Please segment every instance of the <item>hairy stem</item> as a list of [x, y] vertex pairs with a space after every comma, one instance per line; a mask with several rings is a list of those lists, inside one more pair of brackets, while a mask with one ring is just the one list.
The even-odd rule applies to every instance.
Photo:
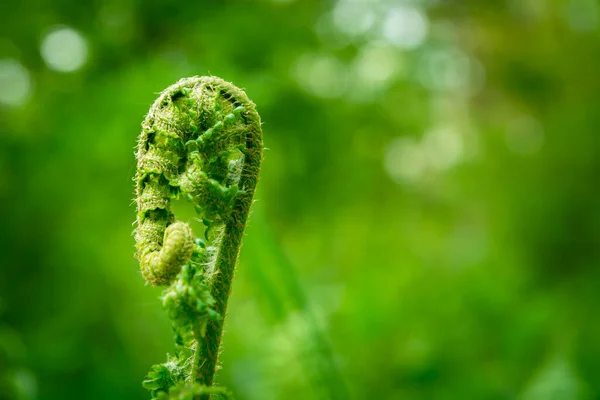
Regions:
[[223, 239], [222, 247], [216, 265], [218, 273], [214, 277], [211, 283], [211, 295], [215, 299], [214, 310], [224, 318], [208, 321], [204, 340], [199, 341], [196, 358], [198, 360], [202, 360], [202, 364], [198, 365], [196, 371], [196, 381], [207, 386], [211, 386], [216, 369], [219, 349], [228, 302], [237, 258], [244, 229], [244, 222], [247, 217], [247, 212], [242, 212], [232, 221], [226, 225], [226, 230]]
[[200, 341], [197, 351], [201, 355], [196, 358], [204, 360], [197, 371], [196, 379], [201, 383], [208, 386], [212, 385], [217, 363], [219, 349], [223, 328], [236, 262], [239, 252], [245, 227], [253, 197], [254, 189], [257, 183], [258, 175], [262, 154], [262, 143], [260, 121], [257, 113], [248, 116], [247, 124], [256, 131], [247, 135], [244, 164], [241, 173], [240, 188], [247, 188], [235, 199], [231, 218], [226, 222], [219, 253], [216, 262], [216, 273], [213, 277], [210, 287], [211, 294], [215, 301], [214, 309], [222, 318], [209, 321], [206, 329], [205, 340]]
[[[253, 198], [254, 190], [257, 183], [258, 175], [262, 154], [262, 135], [258, 113], [248, 115], [246, 122], [253, 131], [247, 134], [244, 153], [244, 163], [241, 173], [239, 185], [243, 190], [235, 200], [230, 218], [225, 224], [220, 250], [216, 260], [216, 272], [213, 276], [210, 286], [210, 292], [215, 301], [214, 309], [222, 318], [209, 321], [207, 325], [204, 340], [199, 341], [199, 346], [196, 350], [197, 354], [196, 359], [203, 360], [202, 364], [196, 367], [196, 378], [198, 382], [207, 386], [212, 385], [217, 363], [220, 344], [236, 263], [241, 245], [242, 239]], [[232, 95], [240, 90], [236, 88], [232, 88]], [[238, 92], [236, 97], [242, 98]]]

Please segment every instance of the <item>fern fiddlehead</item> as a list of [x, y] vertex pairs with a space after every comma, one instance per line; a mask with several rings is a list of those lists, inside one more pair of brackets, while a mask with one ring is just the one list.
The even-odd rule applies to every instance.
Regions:
[[[194, 77], [181, 80], [163, 91], [152, 106], [143, 123], [137, 151], [136, 196], [137, 207], [136, 250], [143, 277], [151, 285], [168, 285], [162, 296], [163, 304], [172, 320], [176, 344], [174, 356], [169, 356], [167, 363], [153, 366], [144, 383], [154, 398], [205, 398], [211, 393], [223, 393], [212, 387], [231, 284], [242, 238], [258, 178], [263, 148], [260, 118], [253, 104], [242, 90], [217, 77]], [[202, 237], [195, 237], [189, 224], [176, 219], [171, 209], [171, 200], [182, 196], [192, 203], [206, 227]]]

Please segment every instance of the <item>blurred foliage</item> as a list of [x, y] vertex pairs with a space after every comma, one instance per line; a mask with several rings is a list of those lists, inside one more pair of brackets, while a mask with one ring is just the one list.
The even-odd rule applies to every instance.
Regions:
[[256, 1], [120, 1], [26, 0], [0, 3], [0, 207], [2, 214], [0, 265], [0, 385], [0, 399], [147, 399], [141, 382], [150, 367], [172, 350], [169, 323], [158, 302], [160, 290], [144, 286], [133, 256], [133, 150], [143, 117], [158, 92], [183, 76], [214, 74], [245, 88], [264, 120], [266, 156], [231, 298], [218, 383], [230, 388], [236, 399], [568, 399], [600, 399], [600, 320], [595, 317], [600, 301], [600, 217], [598, 176], [600, 172], [600, 59], [599, 4], [594, 0], [423, 1], [416, 0]]

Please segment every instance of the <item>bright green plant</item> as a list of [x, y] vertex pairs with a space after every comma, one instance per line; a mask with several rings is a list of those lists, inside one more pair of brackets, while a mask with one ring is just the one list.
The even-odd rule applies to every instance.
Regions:
[[[136, 183], [137, 225], [135, 233], [138, 260], [145, 280], [152, 285], [168, 285], [162, 296], [162, 302], [172, 322], [175, 335], [175, 354], [169, 355], [166, 363], [153, 366], [143, 384], [155, 398], [189, 399], [206, 398], [212, 394], [229, 395], [221, 388], [213, 387], [224, 320], [235, 267], [261, 164], [263, 143], [260, 118], [253, 104], [242, 90], [217, 77], [191, 77], [180, 81], [164, 90], [152, 106], [142, 125], [143, 129], [138, 142]], [[201, 237], [195, 237], [189, 224], [176, 219], [171, 209], [171, 200], [182, 197], [192, 203], [206, 228]]]

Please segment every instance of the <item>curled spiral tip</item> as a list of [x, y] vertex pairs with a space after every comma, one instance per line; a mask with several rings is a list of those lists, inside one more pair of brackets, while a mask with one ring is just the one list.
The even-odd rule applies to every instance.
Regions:
[[163, 245], [160, 251], [154, 251], [143, 256], [140, 261], [142, 274], [145, 280], [154, 286], [163, 285], [170, 283], [179, 271], [181, 266], [190, 260], [194, 247], [194, 238], [192, 230], [188, 223], [181, 222], [175, 222], [166, 228], [164, 234]]
[[167, 285], [173, 280], [182, 266], [190, 260], [194, 236], [188, 224], [177, 222], [170, 208], [171, 199], [180, 195], [192, 203], [194, 208], [210, 226], [225, 224], [237, 209], [249, 207], [246, 191], [251, 198], [256, 182], [262, 154], [262, 133], [260, 127], [260, 119], [253, 104], [242, 90], [219, 78], [212, 76], [185, 78], [165, 89], [151, 107], [142, 125], [142, 132], [138, 141], [136, 187], [138, 214], [136, 234], [137, 252], [143, 277], [152, 285]]

